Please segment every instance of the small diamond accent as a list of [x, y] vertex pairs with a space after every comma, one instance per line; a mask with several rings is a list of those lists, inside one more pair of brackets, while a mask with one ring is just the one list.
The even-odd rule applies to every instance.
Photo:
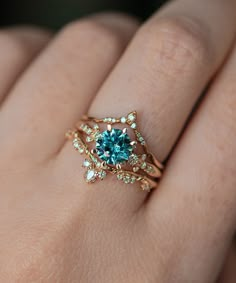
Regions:
[[92, 132], [92, 129], [90, 128], [88, 128], [86, 132], [89, 136]]
[[136, 117], [133, 113], [130, 113], [128, 116], [128, 120], [131, 122], [135, 121]]
[[123, 117], [120, 119], [121, 123], [126, 123], [127, 119], [126, 121], [126, 117]]
[[136, 177], [134, 176], [131, 177], [131, 181], [132, 185], [136, 180]]
[[126, 175], [125, 175], [123, 179], [124, 183], [128, 184], [129, 182], [130, 184], [131, 179], [129, 174], [128, 174]]
[[96, 165], [97, 168], [100, 168], [101, 167], [101, 163], [99, 162], [97, 162]]
[[133, 167], [133, 171], [136, 172], [139, 170], [139, 167]]
[[121, 173], [117, 174], [117, 178], [118, 180], [122, 180], [123, 179], [123, 175], [124, 174]]
[[89, 160], [85, 159], [83, 163], [84, 168], [85, 167], [87, 167], [91, 166], [91, 162]]
[[130, 166], [131, 164], [132, 166], [138, 163], [139, 159], [137, 155], [136, 154], [132, 154], [129, 159]]
[[149, 183], [147, 182], [149, 181], [143, 180], [141, 186], [142, 189], [146, 191], [150, 191], [151, 187]]
[[97, 173], [94, 169], [89, 169], [86, 173], [85, 175], [87, 183], [88, 182], [92, 182], [96, 179]]
[[147, 156], [148, 155], [144, 154], [142, 156], [142, 160], [146, 160]]
[[78, 139], [74, 139], [73, 142], [73, 144], [74, 148], [78, 150], [80, 148]]
[[87, 142], [91, 142], [93, 139], [89, 136], [87, 136], [86, 139]]
[[98, 177], [102, 180], [106, 177], [107, 173], [106, 175], [106, 171], [103, 170], [98, 172]]
[[73, 143], [74, 148], [80, 152], [82, 154], [84, 152], [84, 148], [80, 141], [81, 140], [79, 140], [76, 138], [75, 138], [72, 143]]
[[141, 169], [145, 169], [147, 166], [146, 162], [143, 162], [141, 165]]
[[148, 165], [148, 167], [146, 169], [147, 172], [150, 173], [154, 173], [155, 171], [153, 167], [154, 166]]
[[133, 129], [136, 129], [137, 126], [136, 123], [132, 123], [130, 127]]

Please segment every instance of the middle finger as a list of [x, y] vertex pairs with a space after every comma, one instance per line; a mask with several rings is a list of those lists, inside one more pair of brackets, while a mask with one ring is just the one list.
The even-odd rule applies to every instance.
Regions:
[[[64, 133], [88, 107], [96, 92], [120, 56], [137, 26], [136, 20], [117, 14], [101, 14], [82, 19], [65, 27], [59, 34], [30, 66], [8, 95], [2, 108], [0, 118], [1, 137], [0, 142], [6, 156], [1, 158], [20, 160], [28, 164], [40, 164], [56, 155], [64, 143]], [[16, 139], [18, 146], [14, 147]]]

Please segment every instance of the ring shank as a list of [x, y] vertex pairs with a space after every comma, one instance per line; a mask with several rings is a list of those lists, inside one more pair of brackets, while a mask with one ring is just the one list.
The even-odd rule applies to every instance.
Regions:
[[[94, 172], [96, 171], [97, 176], [103, 174], [104, 177], [108, 173], [116, 175], [118, 180], [121, 180], [127, 184], [132, 183], [139, 182], [143, 190], [149, 191], [152, 189], [157, 187], [158, 181], [161, 178], [164, 167], [162, 163], [151, 153], [149, 151], [145, 140], [139, 131], [136, 124], [137, 116], [137, 112], [134, 111], [129, 113], [126, 117], [114, 118], [109, 117], [105, 118], [97, 118], [84, 115], [81, 120], [76, 123], [76, 129], [68, 133], [67, 137], [73, 140], [73, 144], [76, 150], [78, 150], [81, 154], [85, 154], [89, 161], [87, 160], [90, 165], [87, 172]], [[101, 136], [100, 127], [102, 123], [107, 125], [110, 130], [113, 125], [118, 124], [125, 124], [132, 129], [136, 138], [135, 143], [133, 140], [132, 144], [139, 144], [142, 152], [133, 152], [129, 157], [128, 161], [123, 163], [114, 165], [108, 164], [100, 159], [96, 154], [96, 150], [92, 148], [89, 143], [96, 142], [98, 136]]]

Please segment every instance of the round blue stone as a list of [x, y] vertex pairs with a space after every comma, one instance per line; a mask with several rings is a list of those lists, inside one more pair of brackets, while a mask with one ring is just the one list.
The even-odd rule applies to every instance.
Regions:
[[114, 165], [122, 163], [128, 160], [130, 155], [132, 152], [132, 145], [130, 145], [131, 140], [128, 134], [122, 132], [122, 130], [113, 128], [111, 131], [105, 130], [107, 131], [102, 132], [101, 135], [96, 142], [96, 148], [98, 156], [102, 159], [102, 160], [107, 162], [107, 164]]

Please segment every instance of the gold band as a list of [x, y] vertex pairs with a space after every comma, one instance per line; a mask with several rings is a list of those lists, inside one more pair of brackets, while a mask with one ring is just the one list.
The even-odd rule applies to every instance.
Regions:
[[[145, 140], [138, 129], [137, 124], [137, 112], [134, 111], [125, 116], [118, 118], [113, 118], [109, 117], [105, 118], [98, 118], [85, 116], [76, 124], [76, 128], [67, 132], [66, 137], [72, 140], [74, 148], [79, 152], [86, 155], [86, 158], [83, 165], [86, 168], [85, 179], [88, 183], [92, 183], [99, 179], [103, 180], [109, 173], [117, 176], [117, 179], [122, 181], [127, 184], [132, 184], [138, 182], [143, 190], [149, 191], [157, 186], [157, 183], [161, 176], [164, 166], [149, 151]], [[114, 149], [113, 153], [114, 157], [119, 157], [117, 162], [110, 158], [111, 156], [111, 148]], [[128, 132], [129, 130], [135, 139], [132, 142]], [[104, 125], [108, 126], [106, 130], [102, 129]], [[110, 142], [116, 138], [116, 144]], [[119, 125], [124, 125], [127, 127], [121, 128]], [[114, 125], [118, 125], [118, 128], [114, 128]], [[96, 143], [96, 148], [94, 147], [94, 143]], [[105, 150], [108, 144], [109, 148]], [[116, 146], [115, 150], [113, 146]]]

